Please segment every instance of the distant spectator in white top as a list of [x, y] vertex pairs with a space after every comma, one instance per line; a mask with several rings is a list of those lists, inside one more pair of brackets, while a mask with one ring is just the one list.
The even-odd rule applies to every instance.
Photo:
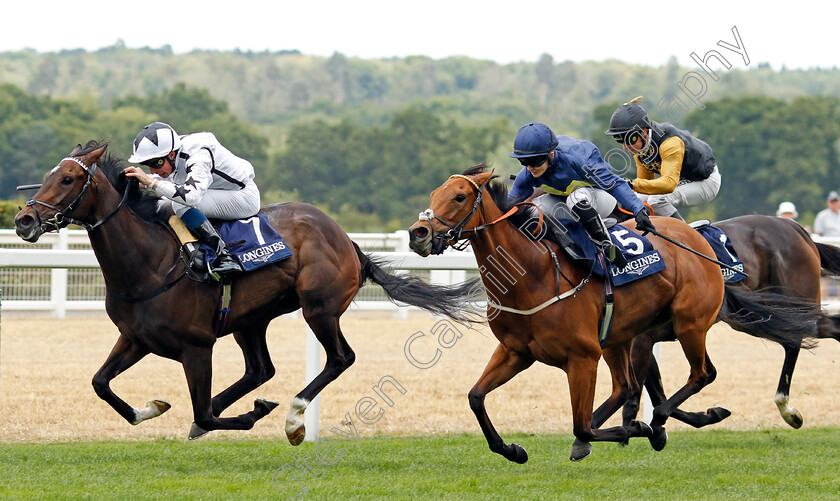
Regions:
[[840, 195], [836, 191], [832, 191], [828, 194], [827, 201], [827, 208], [819, 212], [816, 217], [814, 224], [814, 228], [813, 232], [817, 235], [829, 237], [840, 237]]
[[798, 213], [794, 204], [788, 201], [785, 201], [780, 203], [778, 208], [776, 212], [776, 216], [783, 218], [790, 219], [794, 219], [794, 220], [798, 217]]

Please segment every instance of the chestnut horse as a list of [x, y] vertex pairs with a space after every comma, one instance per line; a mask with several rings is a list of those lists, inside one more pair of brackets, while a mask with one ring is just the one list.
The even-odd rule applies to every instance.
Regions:
[[[430, 206], [410, 229], [410, 247], [423, 257], [465, 238], [472, 246], [487, 290], [489, 324], [499, 343], [482, 375], [469, 393], [469, 402], [491, 450], [518, 464], [527, 461], [527, 452], [518, 444], [506, 444], [496, 431], [487, 414], [484, 402], [487, 393], [502, 385], [537, 361], [561, 368], [567, 373], [571, 400], [574, 436], [585, 445], [572, 451], [571, 460], [584, 459], [589, 453], [589, 441], [623, 442], [632, 437], [647, 436], [657, 451], [668, 441], [663, 425], [676, 407], [715, 379], [716, 372], [705, 350], [705, 335], [720, 314], [742, 327], [753, 322], [752, 330], [778, 328], [778, 323], [763, 323], [773, 308], [761, 303], [781, 298], [725, 287], [719, 266], [655, 236], [649, 239], [667, 266], [664, 270], [614, 289], [614, 315], [608, 337], [600, 344], [599, 326], [605, 305], [605, 286], [603, 280], [591, 274], [593, 268], [574, 261], [552, 243], [534, 241], [513, 222], [503, 217], [506, 206], [506, 188], [481, 164], [452, 177], [432, 192]], [[611, 371], [614, 392], [598, 411], [608, 416], [622, 405], [629, 391], [640, 391], [630, 361], [631, 340], [639, 333], [670, 322], [691, 368], [686, 385], [655, 409], [651, 426], [635, 421], [625, 425], [598, 430], [599, 422], [593, 422], [593, 406], [598, 362], [602, 354]], [[670, 218], [655, 218], [658, 231], [709, 257], [714, 254], [707, 241], [687, 224]], [[779, 301], [778, 319], [802, 322], [795, 309], [787, 319], [784, 300]], [[801, 337], [789, 342], [798, 346]], [[781, 335], [775, 330], [767, 334]]]
[[[813, 242], [807, 231], [794, 221], [773, 216], [746, 215], [717, 222], [713, 225], [724, 231], [744, 265], [748, 278], [735, 285], [750, 290], [771, 288], [783, 294], [819, 305], [821, 301], [820, 288], [821, 269], [840, 275], [840, 249], [831, 245]], [[636, 338], [633, 345], [632, 358], [636, 373], [650, 394], [652, 403], [656, 405], [665, 398], [657, 362], [652, 355], [652, 347], [655, 342], [673, 340], [672, 334], [666, 328], [648, 332]], [[783, 345], [785, 356], [774, 400], [784, 421], [795, 429], [803, 425], [803, 416], [797, 409], [789, 405], [791, 382], [800, 347]], [[697, 428], [718, 422], [729, 415], [729, 411], [718, 407], [709, 409], [705, 413], [676, 411], [671, 416]], [[817, 330], [816, 337], [840, 340], [840, 315], [819, 315], [815, 317]], [[632, 395], [624, 409], [624, 421], [628, 422], [637, 416], [640, 395]]]
[[279, 404], [259, 398], [252, 411], [233, 417], [219, 417], [225, 409], [272, 377], [275, 372], [266, 344], [266, 329], [273, 318], [299, 309], [326, 352], [327, 361], [322, 372], [292, 399], [285, 429], [291, 444], [298, 445], [306, 435], [302, 417], [308, 403], [352, 364], [356, 356], [341, 331], [339, 320], [367, 278], [382, 286], [391, 299], [465, 321], [475, 284], [467, 283], [450, 287], [432, 286], [411, 275], [388, 274], [376, 260], [365, 254], [332, 219], [314, 207], [301, 203], [275, 204], [261, 209], [292, 251], [293, 256], [233, 279], [229, 316], [221, 335], [232, 333], [243, 353], [246, 368], [243, 377], [211, 399], [212, 354], [216, 336], [214, 321], [219, 306], [221, 285], [183, 280], [188, 264], [180, 254], [181, 245], [164, 221], [173, 213], [158, 214], [156, 198], [141, 194], [136, 182], [127, 182], [122, 161], [103, 154], [108, 144], [91, 142], [84, 148], [79, 146], [45, 175], [43, 185], [15, 218], [16, 232], [25, 241], [36, 242], [45, 231], [58, 230], [71, 222], [88, 228], [91, 245], [101, 266], [107, 290], [106, 311], [121, 333], [114, 347], [92, 382], [95, 392], [132, 425], [157, 416], [170, 408], [167, 402], [152, 399], [144, 409], [133, 407], [114, 394], [108, 383], [150, 353], [180, 362], [184, 369], [192, 401], [194, 419], [190, 439], [215, 429], [249, 429]]

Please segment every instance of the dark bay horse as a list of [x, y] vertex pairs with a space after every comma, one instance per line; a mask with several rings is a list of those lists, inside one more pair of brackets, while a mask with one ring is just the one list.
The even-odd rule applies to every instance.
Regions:
[[[746, 215], [713, 223], [723, 231], [732, 243], [736, 253], [743, 262], [748, 278], [734, 285], [750, 290], [771, 289], [794, 298], [799, 298], [817, 305], [821, 303], [820, 277], [822, 268], [834, 274], [840, 274], [840, 249], [830, 245], [813, 242], [809, 234], [794, 221], [773, 216]], [[636, 338], [633, 345], [632, 358], [636, 373], [650, 394], [654, 406], [665, 398], [657, 363], [651, 352], [654, 342], [673, 340], [672, 334], [666, 328], [648, 332]], [[785, 356], [774, 400], [783, 419], [794, 429], [803, 425], [803, 415], [789, 404], [791, 380], [800, 349], [799, 346], [783, 345]], [[726, 409], [715, 407], [703, 412], [675, 411], [671, 416], [697, 428], [718, 422], [730, 414]], [[840, 315], [820, 315], [815, 316], [817, 338], [832, 338], [840, 341]], [[639, 395], [632, 395], [624, 409], [624, 421], [628, 422], [636, 417], [639, 406]]]
[[[499, 344], [479, 380], [469, 393], [469, 402], [492, 451], [520, 464], [528, 460], [526, 451], [518, 444], [505, 444], [488, 417], [484, 402], [487, 393], [502, 385], [537, 361], [560, 368], [567, 372], [572, 406], [574, 436], [586, 446], [573, 450], [571, 460], [584, 459], [589, 453], [589, 441], [625, 442], [630, 437], [647, 436], [658, 451], [667, 439], [663, 424], [677, 406], [715, 379], [716, 372], [705, 350], [705, 335], [720, 315], [743, 327], [752, 322], [754, 331], [778, 327], [761, 322], [774, 308], [756, 300], [778, 300], [778, 317], [795, 324], [809, 321], [795, 309], [788, 315], [783, 298], [725, 287], [719, 266], [656, 237], [649, 238], [666, 264], [666, 270], [615, 289], [613, 325], [602, 348], [599, 342], [599, 326], [605, 303], [604, 281], [591, 274], [591, 268], [574, 261], [551, 242], [535, 241], [520, 229], [519, 223], [502, 217], [506, 204], [506, 188], [481, 164], [449, 179], [431, 194], [430, 207], [410, 229], [410, 247], [424, 257], [464, 238], [472, 245], [488, 292], [488, 322]], [[600, 414], [611, 414], [623, 404], [630, 387], [640, 392], [630, 361], [631, 342], [638, 333], [670, 322], [691, 367], [686, 385], [656, 408], [651, 426], [634, 421], [625, 426], [597, 429], [602, 422], [592, 417], [598, 360], [603, 356], [611, 371], [613, 394], [599, 409]], [[656, 218], [655, 225], [664, 234], [706, 255], [713, 255], [708, 243], [688, 225], [674, 219]], [[802, 337], [796, 337], [789, 344], [799, 346]]]
[[192, 399], [194, 418], [190, 439], [215, 429], [249, 429], [279, 404], [259, 399], [252, 411], [233, 417], [219, 417], [226, 408], [271, 378], [276, 373], [266, 346], [266, 329], [273, 318], [299, 309], [326, 352], [327, 361], [322, 372], [292, 399], [285, 430], [292, 445], [300, 444], [305, 434], [302, 416], [309, 402], [351, 365], [356, 357], [341, 331], [339, 320], [367, 278], [383, 287], [391, 299], [468, 322], [468, 306], [476, 284], [466, 283], [449, 287], [432, 286], [412, 276], [390, 274], [355, 244], [333, 219], [308, 204], [296, 203], [269, 205], [261, 210], [294, 253], [291, 257], [234, 279], [229, 317], [222, 335], [232, 333], [244, 355], [246, 371], [243, 377], [211, 399], [212, 353], [216, 338], [214, 322], [220, 298], [220, 285], [183, 280], [188, 263], [179, 254], [181, 245], [168, 227], [160, 223], [156, 199], [145, 195], [123, 173], [126, 164], [105, 154], [107, 143], [89, 142], [85, 148], [79, 146], [45, 175], [43, 185], [15, 218], [16, 232], [24, 240], [35, 243], [44, 231], [57, 230], [71, 223], [86, 227], [107, 287], [106, 310], [121, 335], [92, 382], [95, 392], [132, 425], [157, 416], [170, 407], [165, 401], [153, 400], [143, 409], [133, 407], [114, 394], [108, 383], [150, 353], [182, 363]]

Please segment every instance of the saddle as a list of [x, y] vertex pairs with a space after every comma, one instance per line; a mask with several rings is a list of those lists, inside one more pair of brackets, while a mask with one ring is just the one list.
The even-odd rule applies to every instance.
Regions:
[[[292, 252], [279, 234], [272, 228], [264, 215], [260, 214], [246, 219], [230, 221], [224, 220], [210, 220], [225, 243], [232, 256], [241, 264], [244, 271], [249, 272], [290, 257]], [[178, 216], [174, 215], [169, 218], [169, 225], [180, 241], [189, 265], [187, 271], [191, 279], [202, 282], [215, 280], [214, 275], [210, 270], [210, 264], [217, 260], [215, 250], [202, 243], [191, 233]]]
[[[555, 243], [572, 259], [588, 270], [594, 266], [593, 274], [604, 278], [608, 272], [614, 285], [619, 286], [666, 269], [658, 251], [654, 250], [648, 239], [633, 231], [616, 224], [615, 219], [609, 218], [608, 232], [613, 243], [619, 247], [628, 259], [628, 265], [621, 270], [609, 262], [605, 267], [596, 257], [596, 247], [590, 236], [579, 222], [567, 219], [558, 220], [544, 215], [541, 219], [546, 230], [536, 233], [536, 237]], [[534, 220], [539, 219], [539, 209], [532, 205], [527, 205], [520, 209]]]

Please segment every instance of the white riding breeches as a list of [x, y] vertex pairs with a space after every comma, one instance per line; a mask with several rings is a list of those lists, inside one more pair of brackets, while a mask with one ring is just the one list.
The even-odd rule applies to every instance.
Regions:
[[[209, 218], [231, 220], [247, 218], [253, 216], [259, 211], [261, 202], [259, 189], [253, 181], [248, 181], [244, 188], [237, 190], [208, 190], [194, 207]], [[179, 217], [192, 207], [169, 200], [165, 200], [171, 203], [173, 209]]]
[[576, 204], [582, 201], [586, 201], [598, 212], [599, 216], [603, 219], [609, 216], [617, 204], [616, 199], [610, 194], [603, 190], [591, 187], [580, 187], [567, 196], [568, 197], [546, 193], [534, 199], [533, 202], [545, 213], [553, 216], [558, 219], [577, 219], [570, 210]]
[[680, 207], [691, 207], [711, 202], [718, 194], [721, 184], [721, 176], [716, 165], [708, 178], [700, 181], [681, 180], [675, 190], [669, 194], [653, 195], [636, 194], [640, 199], [650, 205], [655, 215], [670, 216]]

